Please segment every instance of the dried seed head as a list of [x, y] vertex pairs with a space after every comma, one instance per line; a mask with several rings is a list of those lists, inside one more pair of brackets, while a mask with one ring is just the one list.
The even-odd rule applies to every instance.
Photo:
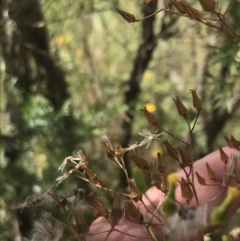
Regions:
[[142, 109], [140, 110], [143, 111], [144, 114], [146, 118], [150, 124], [158, 127], [158, 121], [155, 115], [154, 115], [147, 110], [146, 106]]
[[137, 203], [136, 203], [131, 200], [126, 200], [124, 204], [125, 204], [125, 218], [130, 221], [139, 223], [143, 223], [143, 216], [138, 207], [137, 208]]
[[124, 150], [121, 144], [117, 138], [115, 138], [115, 148], [114, 149], [115, 155], [121, 158], [123, 158], [124, 154]]
[[115, 11], [121, 15], [128, 23], [138, 22], [139, 20], [136, 19], [134, 15], [127, 12], [119, 9], [120, 8], [116, 8]]
[[226, 175], [229, 177], [235, 177], [239, 175], [237, 167], [238, 167], [238, 163], [240, 162], [240, 153], [233, 153], [230, 155], [230, 159], [226, 169]]
[[177, 149], [172, 146], [167, 140], [164, 140], [163, 142], [167, 149], [169, 156], [173, 159], [178, 161], [179, 159], [178, 153]]
[[175, 8], [177, 8], [180, 13], [185, 14], [191, 19], [195, 19], [193, 20], [200, 18], [201, 16], [200, 12], [194, 8], [189, 5], [186, 1], [182, 0], [173, 0], [172, 3], [173, 4]]
[[148, 162], [139, 156], [136, 150], [132, 150], [130, 154], [131, 159], [133, 160], [137, 167], [138, 167], [143, 170], [149, 170], [149, 166]]
[[84, 216], [84, 211], [86, 208], [84, 196], [85, 194], [85, 190], [83, 189], [78, 189], [76, 193], [76, 195], [75, 199], [72, 204], [72, 209], [73, 215], [75, 219], [75, 230], [78, 236], [82, 238], [85, 238], [88, 233], [89, 229]]
[[200, 3], [204, 11], [209, 12], [215, 12], [215, 2], [212, 0], [198, 0]]
[[230, 139], [228, 137], [224, 136], [228, 146], [231, 148], [233, 148], [237, 150], [240, 150], [240, 141], [236, 140], [232, 135]]
[[140, 193], [139, 192], [133, 179], [129, 179], [128, 181], [128, 185], [130, 190], [130, 198], [134, 200], [135, 201], [141, 200], [142, 198], [142, 194]]
[[189, 154], [184, 150], [180, 147], [178, 147], [178, 149], [181, 159], [182, 163], [182, 167], [192, 166], [193, 162], [193, 161]]
[[162, 159], [161, 153], [159, 152], [157, 153], [158, 161], [157, 159], [158, 165], [158, 171], [163, 174], [163, 173], [167, 173], [167, 170], [165, 165]]
[[162, 189], [162, 183], [163, 179], [161, 174], [158, 170], [157, 164], [156, 162], [153, 162], [149, 163], [149, 164], [151, 176], [151, 184], [153, 185], [160, 190]]
[[193, 107], [197, 109], [199, 111], [203, 110], [202, 109], [202, 102], [198, 96], [196, 92], [196, 89], [190, 89], [190, 93], [192, 94]]
[[199, 172], [195, 172], [197, 177], [198, 183], [201, 185], [205, 185], [206, 183], [206, 182], [204, 178], [197, 173]]
[[112, 208], [110, 215], [110, 219], [112, 227], [113, 227], [118, 224], [118, 223], [123, 216], [124, 214], [124, 207], [123, 194], [121, 193], [114, 193], [114, 200]]
[[34, 221], [33, 230], [34, 236], [33, 240], [41, 240], [58, 241], [62, 240], [63, 232], [63, 228], [59, 222], [57, 222], [53, 223], [45, 219], [42, 219], [38, 221]]
[[98, 179], [97, 174], [92, 171], [85, 165], [84, 166], [83, 164], [82, 169], [85, 173], [85, 174], [88, 178], [90, 180], [95, 184], [101, 187], [105, 187], [106, 186], [105, 183]]
[[179, 115], [183, 117], [187, 120], [188, 120], [188, 110], [183, 104], [177, 95], [175, 100], [174, 98], [173, 101], [174, 101], [178, 111]]
[[185, 180], [182, 176], [180, 183], [181, 191], [182, 198], [183, 197], [186, 201], [188, 205], [189, 203], [192, 199], [194, 197], [194, 193], [191, 186], [189, 181]]
[[216, 174], [215, 173], [209, 165], [207, 162], [206, 164], [208, 177], [211, 179], [215, 179]]
[[94, 215], [98, 217], [100, 216], [104, 217], [108, 217], [110, 213], [108, 209], [106, 200], [104, 198], [100, 198], [96, 197], [93, 193], [90, 193], [89, 195], [93, 202], [93, 206], [88, 206], [91, 211], [92, 211]]
[[236, 140], [231, 134], [231, 140], [230, 138], [232, 145], [232, 147], [237, 150], [240, 150], [240, 141]]
[[222, 148], [219, 148], [220, 153], [220, 157], [222, 161], [226, 164], [228, 161], [228, 155], [224, 152]]
[[103, 148], [104, 148], [106, 152], [107, 158], [113, 161], [115, 161], [114, 157], [115, 157], [114, 149], [108, 137], [107, 136], [103, 136], [102, 138], [103, 144]]

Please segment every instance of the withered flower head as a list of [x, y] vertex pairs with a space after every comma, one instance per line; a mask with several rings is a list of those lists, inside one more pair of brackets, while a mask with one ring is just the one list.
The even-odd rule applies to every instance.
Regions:
[[174, 98], [173, 101], [174, 101], [178, 111], [179, 115], [183, 117], [187, 120], [188, 120], [188, 110], [181, 101], [177, 95], [175, 100]]
[[226, 169], [226, 173], [228, 180], [231, 179], [236, 179], [237, 183], [240, 176], [240, 173], [238, 173], [238, 168], [237, 168], [240, 162], [240, 152], [236, 152], [238, 153], [232, 153], [230, 156], [229, 162]]
[[149, 166], [148, 162], [139, 156], [136, 150], [132, 150], [130, 154], [131, 159], [133, 160], [137, 167], [138, 167], [143, 170], [149, 170]]
[[92, 211], [95, 216], [100, 217], [100, 216], [104, 217], [108, 217], [110, 213], [108, 209], [106, 200], [102, 197], [102, 198], [97, 197], [92, 193], [89, 194], [89, 195], [91, 198], [93, 202], [93, 206], [90, 206], [89, 204], [88, 209], [89, 207], [90, 211]]
[[139, 192], [133, 179], [129, 179], [128, 181], [128, 185], [130, 190], [130, 198], [134, 200], [135, 201], [141, 200], [142, 196], [143, 195]]
[[233, 148], [237, 150], [240, 150], [240, 141], [236, 140], [232, 135], [230, 139], [228, 137], [224, 136], [228, 146], [231, 148]]
[[178, 161], [179, 160], [178, 153], [177, 149], [172, 146], [167, 140], [164, 140], [163, 142], [165, 145], [167, 149], [169, 156], [173, 159]]
[[193, 161], [190, 155], [184, 150], [180, 147], [178, 147], [178, 149], [181, 159], [183, 167], [192, 166], [193, 162]]
[[150, 163], [149, 163], [151, 178], [151, 184], [153, 185], [160, 190], [162, 189], [162, 183], [163, 179], [161, 174], [158, 170], [157, 164], [156, 162], [152, 162]]
[[207, 173], [209, 178], [211, 179], [215, 179], [216, 174], [213, 170], [209, 165], [210, 164], [206, 163]]
[[155, 115], [154, 115], [147, 110], [146, 106], [142, 109], [140, 110], [143, 111], [144, 114], [149, 123], [150, 124], [158, 127], [158, 121]]
[[133, 221], [131, 222], [143, 223], [143, 218], [142, 214], [137, 206], [137, 203], [136, 203], [131, 200], [126, 200], [124, 204], [125, 204], [125, 218], [128, 220]]
[[198, 0], [200, 3], [204, 11], [209, 12], [215, 12], [215, 5], [216, 5], [215, 1], [211, 0]]
[[75, 219], [75, 229], [74, 229], [78, 236], [82, 238], [86, 237], [87, 233], [88, 235], [89, 228], [86, 222], [84, 215], [84, 211], [86, 208], [84, 196], [85, 194], [85, 190], [83, 189], [78, 189], [76, 192], [75, 198], [72, 204], [72, 212]]
[[116, 8], [115, 11], [121, 15], [128, 23], [132, 23], [140, 21], [136, 19], [134, 15], [127, 12], [119, 9], [120, 8]]
[[193, 107], [199, 111], [203, 110], [202, 109], [202, 102], [198, 96], [196, 92], [196, 89], [190, 89], [190, 93], [192, 94]]
[[198, 183], [201, 185], [205, 185], [206, 183], [206, 182], [204, 178], [197, 173], [199, 172], [195, 172], [197, 177]]
[[124, 207], [123, 194], [121, 193], [116, 193], [116, 192], [112, 195], [114, 195], [114, 200], [112, 208], [110, 215], [110, 219], [112, 227], [113, 227], [118, 224], [118, 223], [123, 216], [124, 214]]
[[220, 155], [220, 159], [226, 164], [228, 161], [228, 155], [224, 152], [222, 148], [219, 148]]
[[189, 181], [186, 180], [182, 177], [180, 182], [181, 192], [182, 197], [185, 199], [188, 204], [189, 204], [189, 203], [192, 199], [194, 197], [194, 193], [190, 184]]
[[40, 219], [42, 220], [34, 221], [33, 234], [34, 235], [33, 240], [40, 240], [59, 241], [62, 239], [63, 233], [63, 228], [59, 222], [57, 222], [53, 223], [45, 219]]

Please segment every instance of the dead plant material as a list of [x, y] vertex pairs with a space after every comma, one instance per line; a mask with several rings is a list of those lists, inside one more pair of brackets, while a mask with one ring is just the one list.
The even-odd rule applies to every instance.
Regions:
[[142, 198], [142, 194], [139, 192], [133, 179], [129, 179], [128, 181], [128, 185], [130, 190], [130, 198], [135, 201], [141, 200]]
[[227, 154], [224, 152], [222, 148], [219, 148], [220, 155], [220, 159], [226, 164], [227, 163], [229, 158]]
[[198, 183], [201, 185], [205, 185], [206, 184], [206, 180], [201, 176], [197, 173], [199, 172], [195, 172], [197, 177]]
[[88, 205], [88, 207], [93, 214], [98, 217], [102, 216], [103, 217], [108, 217], [110, 213], [109, 209], [108, 211], [107, 203], [105, 199], [105, 198], [101, 197], [103, 198], [96, 197], [93, 193], [90, 193], [89, 196], [92, 200], [93, 201], [93, 205]]
[[183, 117], [187, 122], [188, 120], [188, 110], [181, 101], [177, 95], [175, 100], [174, 98], [173, 100], [177, 108], [179, 115]]
[[112, 227], [113, 227], [118, 224], [118, 223], [123, 216], [124, 214], [124, 207], [123, 194], [121, 193], [115, 193], [117, 192], [113, 193], [114, 199], [113, 205], [112, 208], [110, 215], [110, 220]]
[[157, 126], [158, 128], [158, 120], [155, 115], [154, 115], [147, 110], [146, 106], [142, 109], [140, 110], [143, 111], [144, 114], [149, 123], [150, 124], [154, 126]]
[[120, 8], [116, 8], [115, 11], [121, 15], [121, 17], [123, 17], [128, 23], [132, 23], [140, 21], [136, 19], [134, 15], [127, 12], [119, 9]]
[[182, 176], [180, 183], [181, 191], [182, 198], [183, 197], [186, 201], [188, 205], [194, 196], [194, 193], [192, 189], [192, 186], [191, 186], [189, 181], [184, 179]]
[[196, 92], [196, 89], [190, 89], [190, 94], [191, 92], [192, 96], [193, 107], [199, 111], [203, 110], [202, 109], [202, 102], [198, 96]]
[[207, 173], [209, 178], [211, 179], [215, 179], [216, 174], [213, 170], [209, 165], [210, 164], [206, 163]]
[[149, 163], [145, 160], [139, 156], [136, 150], [132, 150], [130, 154], [131, 159], [133, 160], [136, 166], [143, 170], [149, 170]]
[[182, 167], [192, 166], [193, 162], [193, 161], [190, 155], [184, 150], [180, 147], [178, 147], [178, 149], [181, 159]]
[[202, 7], [205, 12], [212, 12], [214, 13], [215, 11], [215, 7], [216, 5], [215, 1], [211, 0], [198, 0]]
[[126, 200], [124, 204], [125, 206], [125, 218], [130, 221], [138, 223], [143, 223], [143, 216], [138, 207], [138, 204], [131, 200]]
[[172, 146], [167, 140], [164, 140], [163, 143], [166, 147], [169, 155], [173, 160], [179, 161], [179, 158], [177, 149]]

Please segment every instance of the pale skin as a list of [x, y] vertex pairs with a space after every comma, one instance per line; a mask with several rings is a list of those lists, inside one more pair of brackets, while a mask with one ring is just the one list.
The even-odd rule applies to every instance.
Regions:
[[[112, 231], [108, 237], [109, 232], [107, 231], [111, 230], [111, 226], [108, 220], [102, 217], [100, 217], [94, 221], [90, 227], [89, 235], [86, 238], [87, 241], [105, 241], [107, 236], [107, 241], [150, 241], [149, 234], [145, 226], [141, 224], [134, 223], [127, 220], [123, 219], [115, 227], [116, 231]], [[217, 150], [194, 163], [194, 172], [197, 171], [200, 175], [206, 179], [206, 183], [211, 184], [216, 184], [216, 182], [222, 183], [224, 171], [224, 165], [220, 158], [220, 152]], [[212, 186], [204, 186], [199, 184], [195, 175], [195, 186], [198, 196], [200, 206], [206, 203], [208, 207], [205, 215], [208, 216], [211, 209], [219, 205], [226, 196], [226, 188], [220, 185]], [[159, 204], [164, 198], [164, 194], [153, 186], [146, 193], [143, 197], [143, 201], [150, 212], [153, 212]], [[152, 215], [143, 211], [144, 220], [149, 220], [156, 225], [151, 225], [151, 228], [154, 233], [157, 240], [159, 241], [164, 240], [164, 230], [157, 219], [151, 219]], [[179, 235], [172, 241], [202, 240], [203, 234], [218, 228], [217, 226], [213, 227], [208, 225], [208, 226], [200, 230], [194, 239], [187, 239]], [[240, 196], [232, 202], [228, 215], [230, 217], [240, 206]], [[210, 180], [207, 175], [206, 166], [206, 161], [216, 174], [216, 181]], [[180, 203], [185, 205], [186, 201], [182, 197], [179, 185], [176, 189], [176, 198]], [[237, 151], [228, 147], [224, 147], [223, 150], [229, 157], [231, 153], [236, 153]], [[185, 176], [183, 171], [181, 169], [178, 173], [179, 177]], [[196, 201], [194, 200], [189, 204], [192, 206], [197, 206]], [[238, 160], [238, 172], [240, 175], [240, 163]], [[142, 204], [139, 204], [142, 209], [143, 210], [145, 209]]]

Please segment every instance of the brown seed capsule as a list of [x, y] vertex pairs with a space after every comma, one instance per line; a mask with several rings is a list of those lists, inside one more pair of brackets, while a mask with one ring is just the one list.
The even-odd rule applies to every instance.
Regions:
[[89, 196], [92, 200], [93, 202], [93, 206], [88, 205], [88, 207], [93, 214], [98, 217], [102, 216], [103, 217], [108, 217], [110, 213], [108, 209], [106, 200], [103, 198], [96, 197], [93, 193], [90, 193]]
[[189, 204], [189, 203], [192, 199], [194, 197], [194, 193], [190, 184], [189, 181], [187, 181], [182, 177], [180, 182], [181, 192], [182, 197], [185, 199], [188, 204]]
[[157, 155], [158, 159], [158, 171], [163, 174], [163, 173], [167, 173], [167, 170], [165, 165], [162, 159], [162, 157], [160, 153], [158, 151]]
[[173, 101], [174, 101], [178, 111], [179, 115], [183, 117], [187, 120], [188, 120], [188, 110], [181, 101], [177, 95], [175, 100], [174, 98]]
[[118, 224], [118, 223], [123, 216], [124, 214], [124, 207], [123, 194], [121, 193], [114, 193], [113, 196], [114, 196], [114, 200], [110, 216], [110, 219], [112, 227], [113, 227]]
[[124, 204], [125, 204], [125, 218], [130, 221], [139, 223], [143, 223], [143, 218], [142, 214], [137, 206], [137, 203], [133, 202], [132, 200], [130, 201], [131, 200], [126, 200]]
[[130, 198], [134, 200], [135, 201], [141, 200], [142, 196], [142, 194], [140, 194], [133, 179], [129, 179], [128, 181], [128, 185], [130, 190]]
[[240, 150], [240, 141], [236, 140], [231, 134], [231, 140], [230, 138], [233, 148], [237, 150]]
[[201, 185], [205, 185], [206, 183], [205, 179], [201, 176], [197, 173], [199, 172], [195, 172], [198, 180], [198, 183]]
[[166, 140], [163, 141], [163, 142], [165, 145], [167, 149], [169, 156], [173, 159], [178, 161], [179, 160], [178, 156], [178, 152], [176, 148], [175, 148]]
[[139, 20], [136, 19], [134, 15], [127, 12], [119, 9], [120, 8], [116, 8], [115, 11], [121, 15], [128, 23], [138, 22]]
[[146, 118], [151, 125], [158, 126], [158, 121], [155, 115], [154, 115], [147, 110], [146, 106], [142, 109], [140, 110], [143, 111], [144, 114]]
[[220, 157], [222, 161], [226, 164], [228, 162], [228, 158], [229, 158], [227, 154], [224, 152], [222, 148], [219, 148], [220, 153]]
[[151, 178], [151, 184], [153, 185], [160, 190], [161, 190], [162, 184], [161, 184], [163, 180], [161, 173], [158, 171], [157, 164], [156, 162], [153, 162], [149, 163]]
[[131, 159], [133, 160], [137, 167], [138, 167], [143, 170], [149, 170], [149, 166], [148, 162], [139, 156], [136, 150], [132, 150], [130, 154]]
[[192, 159], [188, 153], [180, 147], [178, 147], [178, 149], [181, 159], [183, 167], [192, 166], [193, 162]]
[[211, 179], [215, 179], [216, 174], [215, 173], [209, 165], [207, 162], [206, 164], [208, 177]]
[[215, 12], [215, 7], [216, 3], [212, 0], [198, 0], [200, 3], [204, 11], [209, 12]]
[[202, 102], [198, 96], [196, 92], [196, 89], [190, 89], [190, 93], [192, 94], [193, 107], [197, 109], [199, 111], [203, 110], [202, 109]]

